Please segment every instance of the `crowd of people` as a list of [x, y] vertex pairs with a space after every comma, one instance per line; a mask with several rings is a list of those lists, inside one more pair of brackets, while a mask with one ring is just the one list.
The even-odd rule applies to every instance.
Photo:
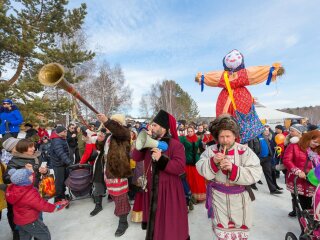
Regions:
[[[51, 239], [50, 232], [43, 218], [42, 212], [55, 212], [67, 207], [72, 199], [66, 188], [71, 166], [91, 165], [92, 170], [90, 194], [94, 201], [93, 209], [89, 215], [93, 217], [103, 211], [102, 203], [104, 198], [115, 204], [114, 214], [118, 221], [115, 237], [123, 236], [129, 226], [128, 215], [132, 222], [141, 223], [141, 227], [146, 231], [146, 240], [189, 240], [188, 212], [193, 210], [196, 204], [204, 202], [217, 239], [247, 239], [252, 225], [251, 203], [255, 198], [253, 189], [258, 191], [257, 183], [263, 184], [262, 172], [271, 195], [280, 194], [284, 191], [277, 183], [277, 179], [284, 173], [287, 189], [292, 193], [292, 203], [288, 203], [289, 217], [297, 217], [297, 203], [294, 193], [294, 178], [298, 178], [297, 184], [298, 196], [302, 209], [311, 209], [315, 187], [307, 179], [308, 172], [320, 163], [320, 132], [315, 125], [302, 125], [294, 121], [288, 129], [279, 124], [273, 129], [265, 123], [263, 133], [245, 144], [239, 144], [239, 125], [231, 115], [222, 115], [209, 123], [188, 123], [184, 120], [177, 121], [172, 115], [162, 110], [149, 122], [127, 122], [124, 115], [116, 114], [109, 117], [103, 114], [97, 114], [97, 121], [86, 125], [72, 123], [67, 126], [59, 125], [48, 131], [41, 125], [36, 128], [30, 123], [24, 123], [25, 138], [17, 138], [24, 118], [10, 99], [4, 99], [0, 111], [0, 134], [2, 134], [0, 184], [0, 211], [7, 208], [7, 218], [13, 234], [13, 239]], [[55, 193], [53, 202], [38, 189], [44, 178], [53, 173]], [[166, 146], [163, 151], [161, 147], [137, 149], [136, 145], [142, 131], [146, 132], [150, 138]]]

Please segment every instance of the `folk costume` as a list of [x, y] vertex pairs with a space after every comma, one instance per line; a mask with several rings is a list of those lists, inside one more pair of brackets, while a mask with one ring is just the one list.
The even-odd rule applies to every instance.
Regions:
[[246, 186], [250, 185], [258, 181], [261, 176], [261, 168], [259, 159], [249, 147], [236, 143], [228, 151], [226, 156], [233, 164], [232, 171], [230, 172], [223, 171], [214, 163], [213, 158], [216, 153], [223, 152], [223, 149], [217, 145], [209, 146], [201, 156], [196, 166], [200, 174], [210, 181], [208, 184], [207, 200], [208, 212], [213, 221], [213, 228], [218, 240], [237, 240], [248, 239], [249, 234], [249, 230], [252, 224], [252, 219], [250, 207], [251, 201], [249, 194], [246, 190]]
[[[249, 236], [249, 230], [252, 225], [251, 202], [255, 199], [250, 185], [256, 182], [260, 179], [262, 172], [259, 159], [253, 151], [248, 147], [234, 141], [228, 149], [219, 144], [209, 146], [200, 157], [196, 165], [198, 172], [208, 180], [207, 187], [207, 192], [206, 207], [208, 210], [208, 217], [212, 219], [213, 227], [214, 232], [218, 240], [247, 240]], [[215, 139], [219, 138], [220, 131], [225, 130], [233, 131], [236, 139], [239, 131], [234, 121], [230, 117], [222, 117], [215, 120], [216, 123], [210, 131]], [[225, 154], [224, 158], [230, 161], [232, 165], [231, 171], [220, 169], [220, 164], [214, 162], [215, 156], [220, 152]]]
[[184, 145], [186, 157], [186, 179], [190, 188], [192, 195], [196, 201], [204, 201], [206, 198], [206, 187], [205, 180], [203, 176], [199, 175], [195, 166], [200, 157], [200, 154], [203, 150], [202, 142], [200, 138], [195, 134], [192, 137], [188, 136], [183, 136], [179, 137], [180, 142]]
[[115, 233], [115, 236], [119, 236], [123, 235], [128, 227], [127, 217], [130, 211], [130, 206], [128, 196], [128, 180], [127, 178], [131, 176], [130, 161], [130, 142], [131, 138], [130, 134], [130, 130], [124, 126], [125, 124], [124, 116], [120, 115], [113, 115], [108, 121], [103, 124], [111, 133], [111, 134], [106, 141], [104, 149], [105, 169], [105, 179], [106, 185], [108, 192], [111, 196], [114, 201], [115, 205], [115, 209], [114, 213], [119, 219], [119, 223], [118, 228]]
[[[165, 141], [169, 146], [167, 150], [163, 152], [161, 158], [157, 161], [152, 161], [151, 155], [152, 153], [150, 149], [144, 149], [140, 151], [134, 149], [132, 153], [133, 159], [139, 162], [144, 160], [145, 166], [144, 173], [147, 178], [147, 184], [146, 191], [143, 192], [143, 220], [142, 227], [147, 229], [146, 240], [184, 240], [189, 239], [187, 209], [183, 186], [180, 177], [185, 171], [185, 165], [186, 161], [185, 156], [184, 147], [179, 141], [176, 128], [176, 121], [172, 115], [160, 109], [153, 121], [167, 130], [167, 134], [160, 141]], [[169, 128], [172, 136], [169, 135]]]

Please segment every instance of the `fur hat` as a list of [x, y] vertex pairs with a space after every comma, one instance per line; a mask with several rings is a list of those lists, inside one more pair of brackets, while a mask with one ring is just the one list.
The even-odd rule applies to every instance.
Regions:
[[178, 139], [176, 124], [176, 120], [172, 115], [165, 111], [161, 109], [155, 117], [154, 116], [153, 122], [168, 130], [170, 130], [170, 133], [173, 139], [179, 140]]
[[115, 121], [124, 126], [126, 125], [126, 123], [125, 116], [122, 114], [115, 114], [113, 115], [112, 115], [110, 119]]
[[17, 169], [19, 170], [14, 169], [10, 169], [8, 173], [11, 176], [10, 179], [13, 184], [20, 186], [24, 186], [31, 185], [32, 183], [29, 178], [33, 173], [33, 172], [28, 169], [24, 168], [22, 169]]
[[57, 134], [58, 134], [66, 130], [68, 130], [63, 126], [57, 126], [55, 130]]
[[4, 141], [2, 145], [5, 150], [9, 152], [11, 152], [13, 149], [17, 144], [17, 143], [21, 140], [13, 137], [12, 137], [8, 138], [8, 139]]
[[160, 110], [156, 116], [154, 117], [153, 122], [168, 130], [169, 128], [169, 116], [167, 112], [163, 110]]
[[240, 133], [239, 125], [238, 124], [234, 118], [231, 115], [227, 114], [221, 114], [220, 116], [216, 118], [213, 122], [210, 123], [209, 130], [215, 140], [218, 140], [219, 135], [222, 130], [228, 130], [234, 133], [235, 136], [238, 137]]
[[299, 124], [295, 124], [291, 126], [290, 125], [290, 129], [292, 129], [296, 131], [301, 134], [305, 132], [306, 130], [306, 129], [303, 125]]

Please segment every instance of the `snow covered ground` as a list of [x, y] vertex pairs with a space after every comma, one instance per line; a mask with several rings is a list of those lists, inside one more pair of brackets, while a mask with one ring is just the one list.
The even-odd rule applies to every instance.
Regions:
[[[88, 215], [93, 210], [94, 205], [91, 199], [87, 199], [71, 202], [70, 208], [52, 214], [44, 213], [44, 222], [49, 227], [51, 234], [53, 240], [87, 240], [85, 239], [99, 240], [126, 239], [143, 240], [145, 236], [145, 231], [141, 230], [140, 224], [130, 222], [127, 232], [120, 238], [115, 238], [114, 233], [117, 227], [118, 219], [113, 215], [114, 207], [114, 203], [108, 203], [105, 197], [103, 204], [103, 211], [93, 218]], [[256, 196], [256, 200], [253, 204], [254, 216], [254, 225], [251, 231], [250, 239], [255, 240], [280, 240], [285, 238], [286, 232], [291, 231], [297, 235], [299, 232], [299, 227], [297, 219], [290, 219], [287, 215], [291, 208], [291, 197], [288, 191], [284, 190], [283, 195], [270, 195], [264, 177], [263, 179], [264, 185], [257, 184], [259, 191], [254, 191]], [[214, 240], [210, 222], [206, 216], [206, 210], [203, 204], [198, 204], [193, 211], [189, 213], [189, 226], [191, 239], [196, 240]], [[6, 218], [6, 214], [4, 211], [0, 225], [0, 240], [12, 240], [10, 229]], [[284, 188], [284, 180], [282, 175], [279, 181], [279, 185]]]

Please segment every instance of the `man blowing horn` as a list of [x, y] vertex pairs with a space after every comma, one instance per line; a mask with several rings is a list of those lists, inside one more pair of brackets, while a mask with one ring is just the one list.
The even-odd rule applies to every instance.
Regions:
[[128, 198], [128, 177], [131, 176], [130, 161], [130, 143], [131, 137], [129, 129], [125, 127], [125, 116], [120, 114], [113, 115], [110, 119], [103, 114], [98, 114], [97, 117], [111, 133], [111, 134], [106, 141], [104, 149], [104, 157], [106, 164], [106, 169], [105, 173], [106, 177], [106, 184], [108, 191], [115, 203], [115, 209], [114, 213], [119, 219], [119, 224], [115, 234], [116, 237], [123, 235], [128, 227], [127, 217], [130, 211], [130, 206]]

